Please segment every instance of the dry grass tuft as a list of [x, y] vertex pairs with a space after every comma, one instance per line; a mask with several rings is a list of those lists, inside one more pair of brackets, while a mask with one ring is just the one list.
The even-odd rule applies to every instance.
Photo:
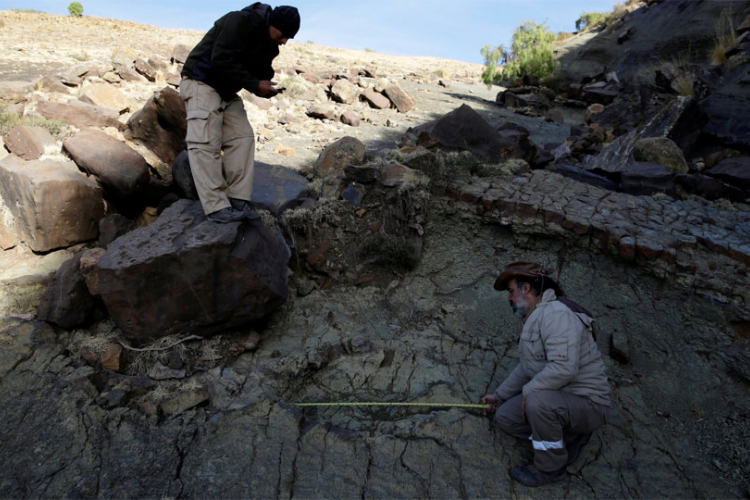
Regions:
[[728, 60], [726, 52], [736, 45], [737, 37], [730, 9], [724, 9], [715, 23], [716, 38], [710, 54], [711, 63], [717, 65], [722, 64], [726, 64]]

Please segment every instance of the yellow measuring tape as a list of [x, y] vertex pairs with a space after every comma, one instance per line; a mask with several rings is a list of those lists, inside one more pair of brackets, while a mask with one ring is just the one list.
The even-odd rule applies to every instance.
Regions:
[[292, 403], [296, 406], [303, 407], [321, 407], [344, 406], [401, 406], [424, 407], [449, 407], [464, 408], [485, 409], [489, 409], [490, 406], [486, 404], [473, 404], [451, 403], [432, 403], [410, 402], [330, 402], [326, 403]]

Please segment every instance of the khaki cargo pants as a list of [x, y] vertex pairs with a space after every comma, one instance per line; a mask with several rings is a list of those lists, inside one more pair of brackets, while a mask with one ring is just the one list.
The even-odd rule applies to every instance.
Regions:
[[526, 421], [520, 413], [520, 394], [503, 403], [496, 411], [494, 420], [501, 429], [510, 434], [523, 439], [531, 439], [534, 450], [534, 464], [540, 471], [551, 472], [559, 470], [567, 466], [568, 454], [566, 446], [583, 436], [593, 432], [604, 424], [608, 415], [609, 408], [592, 402], [585, 398], [562, 391], [535, 391], [525, 401]]
[[237, 97], [229, 101], [223, 101], [217, 92], [210, 86], [199, 81], [187, 78], [183, 78], [180, 84], [180, 93], [186, 107], [187, 117], [187, 131], [186, 140], [190, 165], [192, 173], [204, 212], [209, 214], [230, 206], [229, 197], [250, 201], [253, 187], [255, 144], [254, 133], [248, 119], [241, 99]]

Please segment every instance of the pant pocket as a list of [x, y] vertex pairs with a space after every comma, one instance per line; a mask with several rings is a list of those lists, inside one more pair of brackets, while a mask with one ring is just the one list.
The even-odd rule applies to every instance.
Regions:
[[206, 110], [197, 109], [199, 110], [192, 110], [187, 112], [187, 128], [186, 141], [188, 145], [193, 144], [205, 144], [209, 143], [209, 120], [210, 112]]

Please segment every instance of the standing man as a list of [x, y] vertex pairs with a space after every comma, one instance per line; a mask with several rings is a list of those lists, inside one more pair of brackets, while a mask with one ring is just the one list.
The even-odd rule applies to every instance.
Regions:
[[210, 220], [223, 223], [258, 217], [250, 205], [254, 172], [255, 139], [241, 99], [236, 93], [243, 88], [261, 97], [270, 98], [279, 92], [272, 80], [274, 73], [272, 61], [279, 53], [279, 47], [295, 36], [300, 27], [300, 17], [297, 8], [286, 6], [272, 8], [267, 4], [255, 3], [239, 11], [233, 11], [220, 18], [192, 51], [184, 64], [180, 92], [187, 110], [187, 131], [186, 140], [191, 170], [204, 211]]
[[482, 401], [490, 406], [496, 424], [507, 433], [523, 439], [531, 439], [534, 451], [534, 463], [511, 469], [511, 477], [528, 486], [538, 486], [564, 478], [566, 466], [573, 463], [593, 432], [606, 422], [610, 405], [610, 389], [601, 355], [595, 342], [592, 315], [582, 307], [564, 297], [561, 288], [539, 264], [528, 262], [517, 262], [508, 264], [493, 286], [497, 291], [507, 290], [509, 303], [520, 322], [519, 363], [506, 379], [494, 392], [483, 397]]

